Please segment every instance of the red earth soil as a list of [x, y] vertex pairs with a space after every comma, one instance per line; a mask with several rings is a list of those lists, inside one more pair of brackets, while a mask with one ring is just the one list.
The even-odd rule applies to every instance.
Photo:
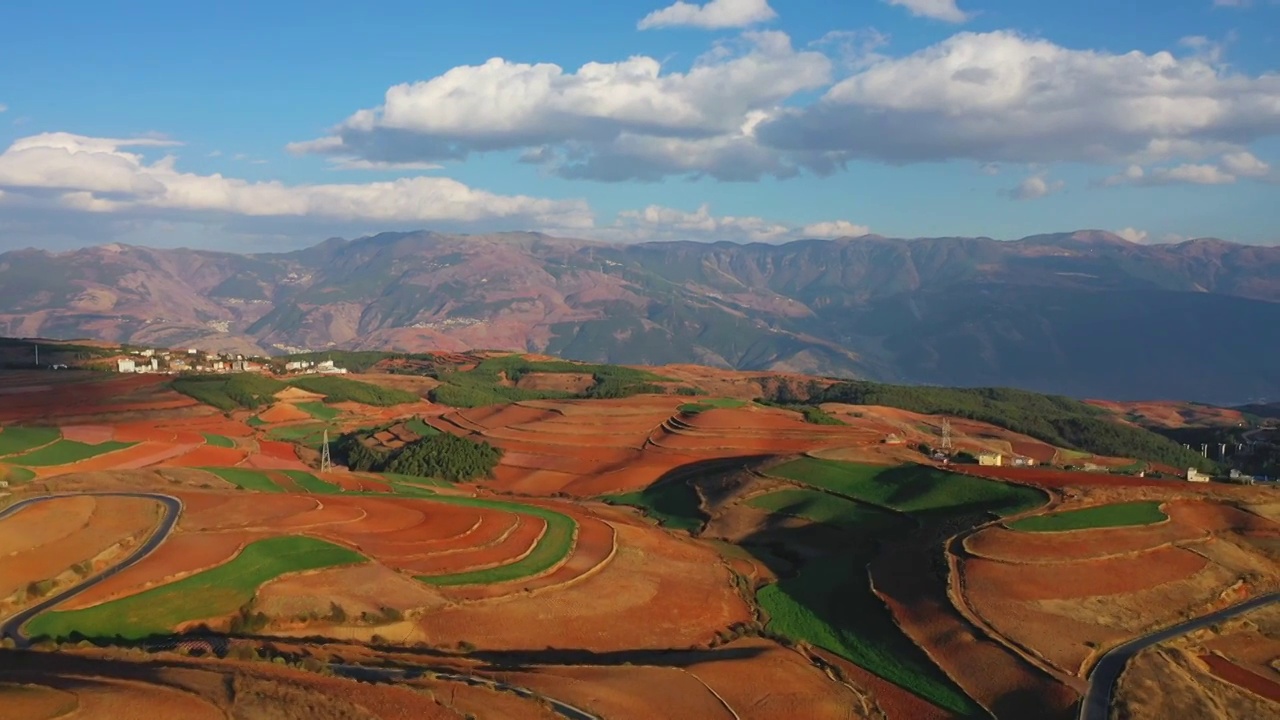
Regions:
[[66, 536], [87, 524], [93, 516], [96, 506], [95, 498], [88, 496], [71, 496], [50, 500], [26, 507], [6, 519], [0, 527], [0, 558], [27, 551]]
[[[475, 521], [464, 531], [447, 536], [423, 537], [419, 533], [401, 532], [380, 541], [379, 548], [383, 553], [409, 559], [425, 554], [458, 550], [495, 544], [514, 531], [520, 522], [521, 514], [484, 510], [475, 514]], [[459, 507], [458, 518], [469, 517], [462, 512], [464, 508]]]
[[1280, 684], [1271, 679], [1259, 675], [1247, 669], [1241, 667], [1218, 655], [1203, 655], [1199, 658], [1208, 665], [1212, 674], [1221, 679], [1259, 696], [1275, 702], [1280, 702]]
[[148, 441], [173, 443], [176, 439], [176, 432], [173, 428], [159, 427], [152, 423], [139, 423], [131, 422], [114, 425], [114, 439], [123, 442], [144, 442]]
[[258, 415], [261, 420], [268, 423], [287, 423], [291, 422], [313, 420], [312, 416], [291, 404], [282, 402], [274, 404], [269, 408]]
[[1179, 517], [1190, 524], [1211, 532], [1219, 532], [1230, 531], [1249, 535], [1280, 536], [1280, 524], [1274, 523], [1264, 518], [1222, 503], [1204, 502], [1186, 502], [1181, 504]]
[[562, 490], [578, 479], [578, 474], [500, 465], [492, 471], [490, 485], [506, 491], [537, 495], [549, 495]]
[[522, 516], [521, 521], [512, 533], [498, 542], [487, 546], [481, 545], [471, 548], [442, 553], [436, 553], [412, 560], [396, 559], [394, 565], [421, 575], [439, 575], [491, 568], [516, 562], [531, 553], [546, 531], [546, 521], [532, 516]]
[[137, 445], [86, 459], [67, 466], [59, 466], [63, 471], [70, 470], [82, 472], [116, 469], [135, 469], [157, 464], [192, 450], [196, 445], [176, 445], [152, 442], [144, 442]]
[[341, 526], [365, 519], [368, 515], [368, 511], [356, 503], [329, 502], [328, 498], [322, 499], [317, 498], [317, 502], [323, 503], [314, 509], [276, 520], [274, 524], [276, 528], [294, 531], [322, 528], [337, 534], [341, 533]]
[[266, 455], [255, 454], [251, 454], [244, 460], [242, 467], [265, 470], [310, 470], [309, 466], [297, 459], [291, 460], [274, 458]]
[[869, 566], [873, 586], [885, 601], [903, 631], [927, 652], [968, 694], [999, 717], [1069, 717], [1078, 694], [1033, 666], [1001, 645], [981, 635], [955, 611], [947, 594], [945, 583], [931, 569], [935, 549], [925, 543], [909, 541], [887, 545]]
[[1208, 561], [1204, 557], [1180, 548], [1167, 546], [1136, 554], [1089, 561], [1034, 564], [1008, 564], [976, 558], [967, 559], [962, 565], [967, 587], [982, 587], [985, 591], [1008, 600], [1029, 601], [1126, 594], [1163, 584], [1183, 580], [1204, 568]]
[[108, 425], [69, 425], [61, 427], [62, 437], [68, 440], [95, 445], [112, 440], [114, 436], [113, 428]]
[[258, 530], [269, 531], [282, 520], [317, 508], [321, 503], [313, 496], [238, 492], [233, 494], [228, 494], [224, 502], [207, 506], [187, 506], [179, 521], [179, 527], [188, 531], [213, 530]]
[[248, 454], [244, 451], [232, 448], [224, 448], [209, 446], [202, 446], [188, 453], [168, 461], [166, 465], [178, 467], [229, 467], [237, 465], [243, 461]]
[[1052, 462], [1056, 455], [1057, 451], [1054, 447], [1044, 443], [1025, 441], [1010, 441], [1010, 445], [1012, 450], [1015, 454], [1030, 458], [1035, 461], [1041, 463]]
[[65, 610], [79, 609], [143, 591], [149, 587], [167, 582], [176, 575], [193, 573], [220, 565], [234, 558], [245, 545], [267, 536], [266, 533], [229, 532], [175, 533], [152, 554], [137, 564], [92, 586], [59, 608]]
[[869, 690], [876, 704], [889, 720], [907, 719], [912, 720], [954, 720], [955, 715], [934, 705], [914, 694], [826, 650], [815, 648], [814, 652], [833, 665], [838, 666], [855, 686]]

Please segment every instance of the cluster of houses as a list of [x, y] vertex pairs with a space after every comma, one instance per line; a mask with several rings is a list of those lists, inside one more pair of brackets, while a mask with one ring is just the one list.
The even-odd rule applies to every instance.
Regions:
[[129, 355], [115, 358], [117, 373], [158, 373], [173, 374], [185, 372], [210, 373], [273, 372], [280, 374], [346, 374], [348, 369], [336, 366], [332, 360], [318, 361], [291, 361], [281, 364], [233, 353], [208, 353], [195, 348], [189, 348], [184, 351], [143, 349], [130, 351]]
[[[981, 452], [976, 456], [979, 465], [984, 466], [1001, 466], [1005, 465], [1005, 456], [997, 452]], [[1015, 467], [1034, 467], [1037, 463], [1031, 458], [1018, 455], [1012, 455], [1008, 460], [1008, 465]]]

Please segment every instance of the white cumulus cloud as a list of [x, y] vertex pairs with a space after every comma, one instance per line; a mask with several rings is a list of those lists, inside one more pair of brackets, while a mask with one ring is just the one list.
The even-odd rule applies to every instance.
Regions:
[[685, 26], [709, 29], [718, 29], [744, 27], [774, 19], [778, 16], [766, 0], [713, 0], [701, 5], [678, 0], [673, 5], [651, 12], [638, 22], [637, 27], [641, 30], [669, 27]]
[[1131, 227], [1128, 227], [1115, 231], [1115, 234], [1129, 242], [1142, 244], [1147, 242], [1149, 236], [1148, 231], [1136, 229]]
[[1271, 166], [1247, 151], [1224, 153], [1217, 164], [1201, 163], [1190, 163], [1146, 169], [1137, 164], [1131, 164], [1123, 171], [1105, 178], [1100, 184], [1107, 186], [1120, 185], [1139, 185], [1152, 186], [1178, 184], [1222, 185], [1235, 183], [1238, 178], [1266, 179], [1271, 173]]
[[751, 180], [766, 174], [794, 175], [794, 165], [755, 141], [755, 129], [775, 106], [798, 92], [824, 87], [831, 81], [832, 63], [821, 51], [795, 51], [785, 32], [748, 32], [736, 41], [719, 43], [684, 72], [665, 72], [657, 59], [640, 55], [614, 63], [587, 63], [573, 73], [551, 63], [525, 64], [494, 58], [479, 66], [458, 66], [435, 78], [390, 87], [381, 106], [354, 113], [325, 137], [289, 145], [289, 151], [376, 162], [434, 162], [463, 159], [474, 153], [526, 149], [525, 162], [538, 162], [562, 176], [603, 180], [656, 179], [673, 174], [705, 174], [725, 180]]
[[21, 138], [0, 154], [0, 187], [6, 192], [5, 201], [17, 195], [75, 210], [104, 213], [133, 213], [149, 211], [208, 212], [251, 217], [301, 217], [343, 220], [430, 222], [477, 222], [497, 219], [510, 220], [527, 226], [592, 227], [593, 221], [588, 205], [582, 200], [551, 200], [518, 195], [497, 195], [447, 178], [417, 177], [362, 184], [287, 185], [276, 181], [253, 182], [218, 175], [201, 175], [179, 171], [172, 154], [150, 162], [130, 148], [174, 146], [166, 140], [92, 138], [60, 132]]
[[843, 220], [830, 221], [801, 226], [754, 216], [715, 216], [707, 203], [692, 212], [655, 205], [619, 213], [613, 226], [601, 229], [595, 234], [603, 238], [624, 241], [657, 240], [681, 240], [753, 242], [783, 242], [803, 238], [855, 237], [869, 234], [869, 228]]
[[1021, 181], [1018, 186], [1008, 192], [1010, 197], [1017, 200], [1028, 200], [1042, 198], [1060, 191], [1066, 186], [1062, 180], [1048, 180], [1045, 173], [1041, 172], [1030, 176]]
[[912, 15], [934, 19], [952, 23], [962, 23], [970, 19], [970, 15], [957, 7], [956, 0], [886, 0], [889, 4], [906, 8]]
[[805, 152], [838, 165], [853, 159], [871, 159], [894, 163], [964, 159], [986, 162], [1121, 161], [1165, 151], [1165, 158], [1181, 153], [1241, 148], [1251, 141], [1280, 134], [1280, 74], [1243, 75], [1196, 57], [1178, 57], [1168, 52], [1115, 54], [1101, 51], [1071, 49], [1013, 32], [961, 33], [908, 56], [881, 60], [833, 85], [813, 106], [780, 110], [755, 129], [759, 142], [780, 150]]

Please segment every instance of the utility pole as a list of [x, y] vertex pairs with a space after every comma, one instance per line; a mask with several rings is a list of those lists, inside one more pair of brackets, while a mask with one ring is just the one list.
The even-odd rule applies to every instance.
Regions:
[[332, 472], [332, 466], [327, 428], [323, 434], [323, 443], [320, 470], [322, 472]]
[[949, 419], [944, 419], [942, 425], [942, 433], [941, 448], [944, 453], [948, 455], [952, 453], [953, 448], [951, 430]]
[[39, 367], [39, 348], [38, 344], [34, 344], [35, 352], [35, 366]]

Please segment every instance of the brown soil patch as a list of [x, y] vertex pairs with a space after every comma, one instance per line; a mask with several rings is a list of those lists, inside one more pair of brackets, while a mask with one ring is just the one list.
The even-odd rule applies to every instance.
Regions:
[[484, 648], [505, 649], [556, 647], [598, 650], [685, 647], [707, 641], [717, 629], [750, 619], [750, 611], [733, 590], [728, 573], [711, 550], [656, 530], [617, 525], [619, 549], [613, 559], [597, 573], [578, 583], [528, 595], [518, 595], [445, 608], [425, 615], [419, 624], [432, 641], [452, 644], [465, 640]]
[[300, 402], [322, 400], [325, 396], [321, 394], [308, 391], [296, 386], [292, 385], [274, 394], [274, 398], [281, 401], [290, 402]]
[[365, 612], [376, 613], [387, 607], [403, 611], [441, 606], [445, 602], [441, 595], [429, 586], [400, 574], [378, 563], [366, 563], [360, 565], [326, 569], [308, 573], [283, 577], [263, 585], [258, 592], [257, 599], [263, 609], [271, 616], [285, 618], [300, 617], [312, 612], [322, 617], [329, 614], [331, 601], [343, 607], [349, 617], [354, 618]]
[[72, 496], [48, 500], [28, 506], [6, 519], [0, 526], [0, 558], [16, 553], [25, 552], [65, 537], [88, 524], [94, 514], [97, 504], [96, 498], [88, 496]]
[[1241, 667], [1218, 655], [1203, 655], [1199, 658], [1208, 666], [1211, 673], [1217, 677], [1256, 695], [1280, 704], [1280, 683]]
[[1171, 516], [1171, 521], [1141, 527], [1109, 528], [1043, 533], [1015, 531], [999, 525], [989, 527], [967, 538], [964, 544], [966, 550], [979, 557], [1013, 563], [1039, 563], [1081, 560], [1148, 550], [1164, 545], [1208, 537], [1206, 532], [1179, 518], [1182, 512], [1182, 505], [1170, 504], [1166, 507]]
[[296, 452], [292, 444], [284, 442], [264, 440], [259, 440], [259, 452], [263, 455], [275, 459], [294, 461], [298, 460]]
[[182, 467], [229, 467], [237, 465], [246, 459], [247, 452], [233, 448], [222, 448], [210, 446], [201, 446], [190, 452], [168, 460], [165, 464], [169, 466]]
[[188, 531], [229, 530], [254, 530], [271, 531], [277, 523], [287, 518], [319, 507], [319, 501], [313, 496], [237, 492], [226, 497], [225, 501], [208, 507], [188, 506], [179, 521], [179, 528]]
[[268, 423], [286, 423], [304, 421], [308, 421], [313, 419], [309, 414], [289, 403], [282, 402], [273, 404], [272, 406], [258, 415], [261, 420]]
[[70, 425], [60, 428], [64, 439], [94, 445], [112, 440], [114, 436], [114, 431], [112, 427], [107, 425]]
[[527, 373], [516, 383], [516, 387], [523, 389], [546, 391], [554, 391], [574, 393], [583, 393], [595, 384], [594, 376], [589, 373]]
[[652, 718], [696, 718], [700, 720], [733, 720], [734, 716], [696, 676], [678, 668], [636, 664], [624, 669], [605, 667], [540, 667], [537, 672], [511, 673], [500, 676], [515, 684], [526, 686], [571, 703], [603, 718], [623, 720], [648, 720]]
[[73, 469], [78, 472], [83, 472], [116, 469], [136, 469], [158, 464], [193, 450], [198, 445], [176, 445], [148, 442], [140, 444], [80, 461], [70, 466], [61, 466], [65, 469]]
[[967, 587], [984, 588], [991, 593], [1012, 600], [1028, 601], [1126, 594], [1163, 584], [1183, 580], [1204, 568], [1207, 562], [1202, 556], [1177, 547], [1161, 547], [1145, 552], [1091, 561], [1036, 564], [1011, 564], [976, 558], [965, 561], [963, 565]]
[[495, 544], [432, 554], [425, 557], [410, 560], [398, 559], [396, 565], [416, 574], [439, 575], [497, 567], [515, 562], [531, 553], [546, 530], [546, 521], [532, 516], [521, 516], [519, 523], [511, 533]]

